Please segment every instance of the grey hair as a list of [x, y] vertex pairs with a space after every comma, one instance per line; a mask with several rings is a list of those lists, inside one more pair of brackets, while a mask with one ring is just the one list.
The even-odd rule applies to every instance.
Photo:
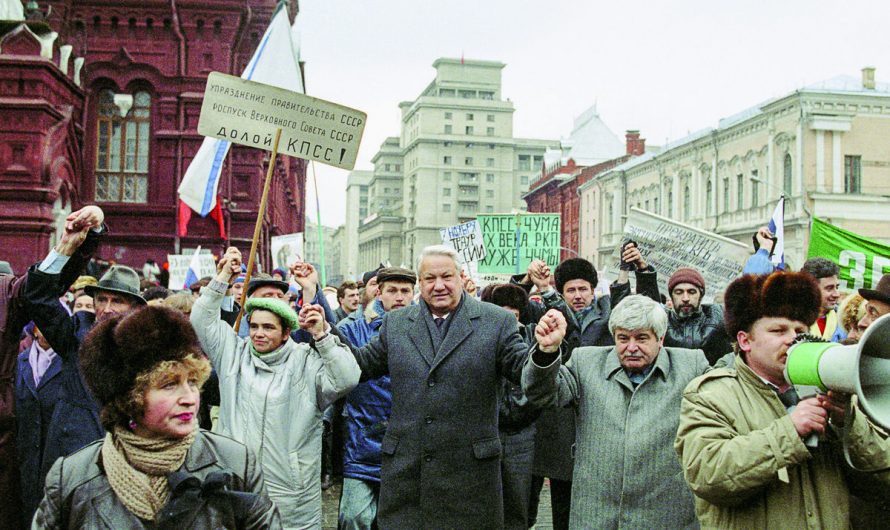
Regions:
[[457, 252], [453, 248], [443, 245], [431, 245], [422, 249], [417, 262], [417, 270], [419, 274], [422, 261], [427, 257], [440, 256], [449, 257], [454, 263], [458, 274], [461, 270], [461, 267], [459, 263], [459, 257]]
[[612, 311], [608, 324], [610, 333], [614, 336], [616, 329], [634, 330], [651, 329], [660, 340], [666, 333], [668, 322], [667, 314], [660, 304], [643, 295], [629, 295], [619, 303]]

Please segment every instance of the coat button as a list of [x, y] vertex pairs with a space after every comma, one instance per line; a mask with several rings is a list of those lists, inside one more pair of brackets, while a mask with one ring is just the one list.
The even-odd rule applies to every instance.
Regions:
[[431, 380], [428, 381], [428, 386], [431, 387], [435, 386], [435, 381], [431, 379]]
[[432, 455], [427, 454], [426, 456], [425, 454], [424, 460], [427, 462], [431, 462], [433, 457], [432, 456]]
[[431, 424], [433, 422], [433, 418], [429, 416], [428, 415], [425, 419], [425, 421], [427, 424]]

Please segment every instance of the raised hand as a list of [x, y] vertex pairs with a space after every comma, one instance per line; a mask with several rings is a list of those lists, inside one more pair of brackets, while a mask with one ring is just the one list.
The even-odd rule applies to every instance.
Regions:
[[326, 334], [325, 327], [324, 311], [320, 305], [314, 304], [305, 304], [299, 314], [300, 328], [308, 332], [317, 340], [321, 338]]
[[217, 264], [217, 275], [216, 279], [221, 282], [231, 284], [234, 280], [241, 272], [241, 252], [235, 247], [229, 247], [224, 255]]
[[636, 263], [638, 270], [646, 269], [648, 266], [643, 258], [641, 253], [634, 243], [626, 246], [622, 256], [623, 261], [630, 263]]
[[312, 301], [315, 297], [319, 280], [319, 276], [314, 266], [306, 262], [297, 261], [290, 266], [289, 269], [295, 280], [300, 286], [303, 293], [303, 298], [304, 304]]
[[551, 277], [551, 272], [549, 267], [543, 260], [537, 259], [531, 262], [528, 268], [527, 277], [538, 289], [541, 293], [548, 291], [551, 287], [550, 283]]
[[557, 351], [566, 333], [567, 327], [566, 321], [562, 313], [554, 309], [549, 309], [541, 318], [535, 328], [535, 336], [539, 349], [544, 352], [553, 352]]
[[101, 227], [104, 221], [104, 212], [97, 206], [93, 205], [89, 205], [69, 214], [66, 218], [65, 231], [78, 232], [85, 229]]

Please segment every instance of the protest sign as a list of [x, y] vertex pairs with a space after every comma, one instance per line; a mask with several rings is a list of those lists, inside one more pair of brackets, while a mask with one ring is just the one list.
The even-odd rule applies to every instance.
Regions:
[[302, 94], [212, 71], [208, 78], [197, 131], [202, 135], [269, 151], [273, 151], [273, 142], [277, 128], [282, 130], [280, 153], [319, 162], [349, 170], [354, 167], [367, 116], [364, 112]]
[[814, 217], [812, 221], [812, 225], [807, 257], [823, 257], [837, 263], [840, 268], [839, 278], [841, 290], [849, 292], [861, 288], [874, 289], [882, 276], [890, 272], [890, 246], [840, 228]]
[[[703, 302], [712, 304], [714, 295], [725, 290], [726, 286], [740, 275], [750, 252], [746, 245], [720, 235], [689, 226], [636, 208], [631, 208], [625, 224], [623, 241], [633, 240], [637, 243], [644, 260], [656, 270], [660, 292], [669, 296], [667, 283], [671, 275], [679, 268], [690, 267], [699, 271], [705, 279], [706, 288]], [[620, 244], [614, 254], [616, 268], [620, 258]]]
[[[167, 259], [169, 266], [168, 272], [169, 272], [168, 288], [172, 290], [180, 290], [184, 288], [187, 272], [195, 251], [185, 251], [186, 253], [177, 255], [175, 254], [168, 254]], [[199, 258], [199, 270], [195, 272], [199, 279], [203, 277], [216, 275], [216, 264], [211, 253], [208, 249], [202, 249]]]
[[303, 250], [303, 233], [295, 233], [278, 236], [273, 236], [271, 239], [272, 269], [277, 268], [288, 270], [290, 265], [297, 261], [302, 260]]
[[[560, 262], [560, 215], [548, 213], [523, 213], [512, 214], [478, 215], [477, 220], [480, 226], [486, 255], [479, 263], [479, 273], [490, 273], [513, 274], [525, 271], [532, 260], [541, 259], [553, 268]], [[517, 239], [519, 249], [517, 262]]]
[[458, 254], [461, 263], [464, 264], [476, 262], [485, 258], [485, 248], [483, 244], [483, 239], [479, 222], [475, 220], [462, 224], [440, 229], [440, 236], [444, 245], [454, 249]]

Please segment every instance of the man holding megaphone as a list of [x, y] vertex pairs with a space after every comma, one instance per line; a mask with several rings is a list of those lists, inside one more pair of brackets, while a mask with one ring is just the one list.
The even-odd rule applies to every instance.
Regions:
[[[691, 382], [685, 389], [676, 444], [686, 480], [696, 496], [696, 512], [703, 528], [848, 528], [850, 524], [849, 493], [840, 430], [844, 430], [850, 462], [859, 470], [882, 470], [890, 468], [890, 442], [885, 433], [861, 411], [855, 397], [834, 391], [802, 399], [784, 377], [787, 355], [798, 334], [806, 331], [819, 318], [822, 299], [818, 285], [810, 274], [778, 272], [763, 276], [745, 275], [730, 284], [725, 293], [725, 321], [727, 332], [737, 340], [734, 367], [715, 369]], [[878, 494], [890, 495], [890, 471], [880, 471], [872, 475]], [[803, 441], [814, 433], [821, 438], [816, 448], [808, 447]], [[849, 401], [849, 414], [844, 414]]]

